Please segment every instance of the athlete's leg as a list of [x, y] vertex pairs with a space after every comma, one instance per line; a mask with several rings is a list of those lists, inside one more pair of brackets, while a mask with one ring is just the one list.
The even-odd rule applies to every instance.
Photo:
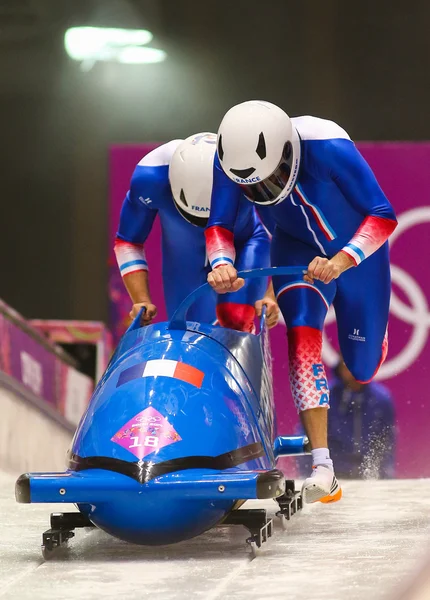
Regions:
[[391, 287], [388, 246], [386, 244], [357, 267], [349, 270], [342, 274], [338, 281], [338, 289], [334, 303], [337, 319], [339, 342], [341, 351], [346, 365], [358, 381], [365, 383], [371, 380], [376, 374], [386, 357], [388, 347], [387, 328]]
[[[303, 281], [302, 276], [281, 276], [273, 278], [275, 293], [287, 327], [289, 354], [291, 388], [297, 411], [301, 412], [329, 405], [328, 389], [323, 387], [323, 380], [326, 380], [321, 358], [323, 325], [329, 307], [336, 293], [336, 282], [326, 285], [317, 281], [314, 285]], [[310, 246], [292, 238], [277, 229], [272, 242], [272, 266], [290, 266], [307, 265], [316, 256], [316, 251]]]
[[[217, 317], [221, 326], [243, 331], [252, 332], [254, 327], [255, 310], [254, 306], [256, 301], [264, 297], [268, 284], [268, 277], [246, 280], [244, 287], [237, 292], [218, 295]], [[238, 271], [266, 267], [270, 266], [270, 241], [260, 223], [253, 237], [249, 239], [244, 243], [236, 246], [236, 259], [235, 266]]]
[[[327, 447], [327, 410], [329, 406], [329, 390], [322, 359], [322, 329], [327, 312], [336, 292], [336, 282], [326, 285], [317, 281], [314, 285], [304, 282], [302, 278], [293, 276], [273, 277], [275, 291], [287, 328], [290, 378], [291, 389], [294, 401], [302, 422], [311, 444], [315, 469], [312, 476], [305, 481], [303, 492], [305, 502], [324, 501], [333, 501], [340, 498], [341, 492], [333, 473], [332, 465]], [[273, 266], [296, 265], [308, 265], [317, 253], [313, 248], [276, 230], [272, 243], [272, 262]]]

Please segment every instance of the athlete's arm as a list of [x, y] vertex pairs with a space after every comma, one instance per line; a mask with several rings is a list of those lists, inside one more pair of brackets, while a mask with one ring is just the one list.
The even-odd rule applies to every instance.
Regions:
[[352, 141], [344, 139], [336, 139], [330, 141], [324, 156], [332, 179], [355, 210], [363, 215], [363, 221], [354, 235], [341, 251], [331, 259], [317, 257], [310, 263], [305, 280], [312, 282], [316, 278], [326, 283], [336, 278], [344, 271], [359, 264], [376, 251], [385, 243], [398, 224], [393, 209], [379, 185], [373, 172]]
[[157, 307], [152, 303], [149, 286], [148, 264], [145, 255], [144, 244], [151, 230], [157, 211], [149, 207], [147, 193], [146, 185], [149, 173], [146, 167], [137, 166], [132, 178], [130, 189], [125, 199], [121, 210], [119, 227], [114, 248], [118, 264], [124, 284], [133, 303], [130, 317], [134, 318], [142, 307], [147, 308], [143, 317], [144, 324], [149, 324], [156, 315]]
[[332, 178], [344, 195], [347, 200], [357, 211], [363, 215], [363, 221], [355, 234], [343, 249], [354, 261], [357, 265], [376, 251], [386, 242], [398, 224], [393, 208], [380, 187], [371, 169], [354, 144], [348, 140], [333, 140], [331, 147]]
[[216, 154], [214, 162], [213, 186], [210, 215], [208, 225], [205, 231], [207, 253], [212, 269], [208, 276], [208, 281], [215, 291], [222, 293], [236, 291], [244, 285], [244, 280], [237, 277], [237, 272], [233, 265], [236, 257], [233, 232], [238, 210], [241, 193], [240, 187], [228, 178], [223, 171]]
[[157, 307], [152, 303], [149, 286], [149, 280], [148, 271], [141, 270], [131, 273], [122, 279], [126, 288], [133, 303], [132, 309], [129, 314], [130, 318], [133, 319], [137, 316], [142, 307], [146, 309], [142, 317], [142, 321], [144, 325], [150, 324], [157, 314]]
[[208, 282], [217, 293], [224, 293], [238, 291], [244, 284], [244, 280], [237, 277], [237, 272], [234, 266], [235, 255], [234, 238], [233, 232], [216, 225], [211, 227], [209, 218], [208, 229], [205, 230], [206, 244], [208, 258], [212, 267], [212, 271], [208, 275]]

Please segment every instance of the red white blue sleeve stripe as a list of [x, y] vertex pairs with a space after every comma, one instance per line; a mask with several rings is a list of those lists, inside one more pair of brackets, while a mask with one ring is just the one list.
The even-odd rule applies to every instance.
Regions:
[[117, 261], [120, 271], [122, 277], [138, 271], [148, 271], [148, 265], [145, 254], [143, 244], [136, 244], [124, 241], [117, 238], [115, 242], [114, 249]]
[[372, 216], [368, 216], [364, 220], [350, 242], [341, 250], [352, 258], [357, 266], [358, 265], [382, 246], [387, 240], [397, 225], [397, 221], [385, 218]]
[[220, 226], [212, 226], [205, 231], [206, 245], [208, 258], [212, 268], [218, 267], [222, 265], [234, 265], [234, 263], [236, 256], [234, 244], [234, 236], [232, 232]]

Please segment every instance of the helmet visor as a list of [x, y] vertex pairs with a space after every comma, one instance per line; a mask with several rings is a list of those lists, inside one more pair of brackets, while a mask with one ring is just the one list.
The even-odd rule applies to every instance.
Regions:
[[251, 185], [240, 184], [246, 198], [252, 202], [259, 204], [274, 204], [285, 189], [290, 181], [294, 157], [291, 143], [289, 141], [284, 147], [283, 155], [279, 164], [275, 171], [267, 179]]

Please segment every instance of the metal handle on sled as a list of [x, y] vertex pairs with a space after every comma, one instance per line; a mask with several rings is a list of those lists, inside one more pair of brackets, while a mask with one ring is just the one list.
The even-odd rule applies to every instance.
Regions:
[[[176, 310], [173, 315], [167, 328], [172, 329], [186, 330], [186, 319], [189, 309], [194, 303], [194, 302], [204, 294], [212, 289], [208, 282], [199, 287], [186, 297]], [[307, 270], [307, 266], [293, 266], [289, 267], [272, 267], [249, 270], [238, 272], [238, 277], [245, 279], [250, 279], [268, 276], [297, 275], [303, 275]]]
[[266, 320], [267, 314], [266, 316], [267, 311], [267, 307], [263, 305], [262, 312], [259, 323], [259, 330], [258, 332], [259, 334], [263, 331]]
[[138, 315], [136, 316], [124, 334], [128, 334], [129, 332], [133, 331], [142, 327], [141, 319], [143, 315], [144, 315], [146, 311], [146, 307], [144, 305], [139, 311]]

